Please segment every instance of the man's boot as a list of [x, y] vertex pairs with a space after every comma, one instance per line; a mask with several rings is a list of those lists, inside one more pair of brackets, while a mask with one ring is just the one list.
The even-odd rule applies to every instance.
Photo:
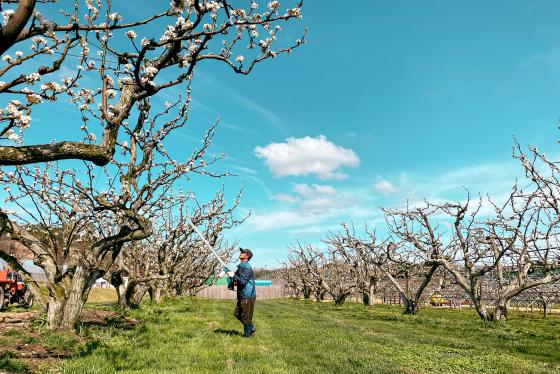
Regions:
[[244, 337], [251, 337], [252, 335], [253, 329], [252, 324], [246, 324], [248, 325], [244, 325]]
[[256, 330], [256, 329], [252, 323], [249, 325], [251, 325], [252, 333], [251, 331], [251, 336], [255, 336]]

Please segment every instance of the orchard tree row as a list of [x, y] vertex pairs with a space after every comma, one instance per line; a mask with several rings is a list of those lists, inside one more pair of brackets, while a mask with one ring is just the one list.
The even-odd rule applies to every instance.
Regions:
[[399, 209], [382, 209], [386, 224], [376, 229], [367, 227], [359, 233], [352, 224], [343, 223], [340, 230], [326, 234], [323, 249], [304, 243], [298, 243], [290, 248], [290, 255], [282, 271], [284, 282], [292, 294], [306, 298], [314, 297], [320, 301], [327, 295], [339, 305], [355, 292], [362, 293], [365, 304], [371, 304], [382, 288], [392, 288], [399, 296], [407, 314], [416, 314], [427, 291], [441, 290], [443, 283], [450, 283], [464, 295], [483, 320], [500, 320], [506, 318], [511, 301], [524, 295], [532, 295], [541, 299], [555, 293], [560, 283], [560, 169], [557, 162], [552, 161], [536, 148], [530, 147], [526, 153], [517, 143], [513, 155], [521, 164], [526, 178], [514, 182], [508, 197], [497, 202], [488, 197], [473, 198], [467, 193], [466, 200], [457, 202], [425, 201]]

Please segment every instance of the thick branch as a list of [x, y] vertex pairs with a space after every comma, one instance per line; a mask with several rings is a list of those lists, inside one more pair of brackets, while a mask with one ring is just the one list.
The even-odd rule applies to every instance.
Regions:
[[0, 28], [0, 54], [2, 54], [8, 50], [15, 42], [17, 38], [22, 31], [32, 15], [35, 6], [36, 0], [21, 0], [13, 16], [4, 27]]
[[102, 146], [77, 142], [64, 141], [55, 143], [29, 146], [0, 146], [0, 165], [21, 165], [67, 159], [78, 159], [86, 161], [90, 161], [99, 166], [105, 166], [110, 162], [114, 153], [114, 145]]

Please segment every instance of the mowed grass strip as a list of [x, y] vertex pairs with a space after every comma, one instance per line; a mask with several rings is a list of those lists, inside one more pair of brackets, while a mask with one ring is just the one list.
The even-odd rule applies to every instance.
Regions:
[[346, 304], [338, 308], [330, 303], [318, 303], [295, 300], [258, 300], [255, 313], [256, 337], [249, 339], [241, 337], [241, 325], [233, 316], [234, 301], [207, 300], [191, 298], [172, 300], [158, 306], [147, 304], [129, 316], [141, 322], [132, 330], [110, 330], [99, 328], [88, 332], [93, 340], [81, 356], [63, 362], [52, 371], [70, 373], [207, 373], [419, 373], [448, 372], [471, 373], [543, 373], [560, 372], [560, 317], [552, 316], [545, 320], [536, 315], [512, 313], [508, 322], [491, 324], [480, 321], [473, 311], [423, 308], [418, 316], [404, 316], [398, 307], [381, 306], [367, 307], [357, 304]]

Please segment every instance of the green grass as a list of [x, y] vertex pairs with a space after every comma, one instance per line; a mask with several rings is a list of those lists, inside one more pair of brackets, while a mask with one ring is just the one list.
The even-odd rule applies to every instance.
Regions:
[[0, 372], [17, 373], [28, 373], [29, 371], [27, 365], [16, 360], [16, 354], [10, 351], [6, 351], [0, 354]]
[[3, 333], [3, 336], [9, 337], [13, 337], [19, 340], [25, 344], [31, 344], [36, 342], [37, 340], [34, 336], [30, 336], [19, 330], [13, 329], [14, 330], [9, 330]]
[[543, 373], [560, 372], [560, 317], [552, 316], [544, 320], [535, 315], [511, 313], [511, 319], [504, 323], [490, 324], [480, 321], [472, 311], [423, 308], [418, 316], [403, 316], [399, 308], [386, 306], [367, 308], [357, 304], [346, 304], [339, 308], [329, 303], [320, 304], [294, 300], [277, 300], [257, 301], [254, 320], [258, 335], [250, 340], [240, 336], [241, 325], [233, 316], [234, 302], [196, 299], [170, 300], [161, 306], [143, 305], [141, 310], [131, 312], [129, 316], [141, 321], [134, 329], [122, 331], [117, 328], [91, 328], [86, 331], [89, 341], [81, 355], [61, 363], [52, 371], [68, 373], [111, 373], [117, 371], [128, 373], [408, 373], [456, 372], [461, 373]]

